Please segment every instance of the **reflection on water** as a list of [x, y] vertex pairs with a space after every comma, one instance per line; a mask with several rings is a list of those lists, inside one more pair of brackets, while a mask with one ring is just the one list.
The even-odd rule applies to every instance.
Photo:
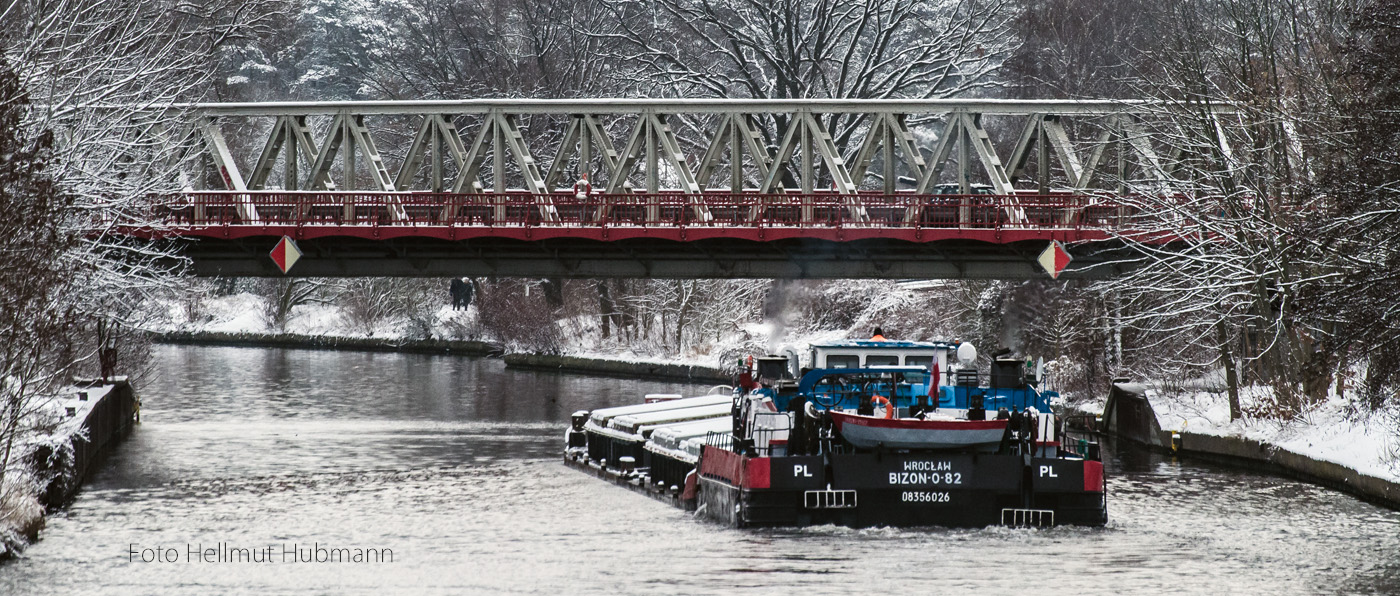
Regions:
[[[860, 592], [1097, 593], [1141, 592], [1336, 593], [1400, 592], [1400, 515], [1311, 485], [1124, 450], [1110, 459], [1110, 524], [1105, 528], [943, 530], [818, 528], [736, 531], [692, 519], [675, 509], [563, 467], [558, 453], [563, 427], [571, 411], [634, 402], [645, 392], [701, 393], [702, 386], [507, 371], [495, 360], [405, 355], [220, 348], [159, 347], [161, 378], [143, 391], [143, 423], [65, 513], [52, 518], [42, 540], [17, 561], [0, 567], [0, 594], [228, 594], [305, 593], [368, 594], [479, 593], [727, 594], [746, 589], [758, 593], [848, 594]], [[184, 563], [184, 550], [222, 544], [240, 547], [329, 545], [393, 550], [393, 564]], [[181, 549], [180, 563], [129, 562], [132, 547]]]

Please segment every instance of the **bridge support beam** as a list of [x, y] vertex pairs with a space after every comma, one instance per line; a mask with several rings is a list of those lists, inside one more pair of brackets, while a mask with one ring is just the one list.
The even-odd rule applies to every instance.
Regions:
[[[1034, 258], [1045, 245], [1037, 240], [996, 246], [977, 242], [944, 241], [924, 244], [877, 240], [840, 243], [805, 240], [765, 243], [725, 240], [686, 243], [645, 240], [604, 242], [564, 239], [535, 242], [504, 241], [496, 239], [450, 242], [407, 238], [385, 241], [330, 238], [298, 241], [304, 255], [289, 274], [304, 277], [441, 277], [486, 276], [511, 277], [703, 279], [707, 278], [798, 279], [1034, 279], [1047, 277]], [[276, 238], [253, 238], [238, 240], [201, 240], [183, 248], [196, 275], [231, 277], [283, 277], [267, 255]], [[1074, 266], [1061, 278], [1100, 278], [1121, 273], [1121, 269], [1104, 263], [1124, 258], [1118, 248], [1100, 247], [1075, 254]]]

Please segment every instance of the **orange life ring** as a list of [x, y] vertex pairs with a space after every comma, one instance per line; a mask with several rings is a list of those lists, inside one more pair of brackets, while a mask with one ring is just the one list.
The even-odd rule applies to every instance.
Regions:
[[876, 402], [882, 402], [884, 405], [886, 410], [884, 418], [887, 419], [894, 419], [895, 409], [889, 399], [878, 395], [872, 396], [872, 400]]

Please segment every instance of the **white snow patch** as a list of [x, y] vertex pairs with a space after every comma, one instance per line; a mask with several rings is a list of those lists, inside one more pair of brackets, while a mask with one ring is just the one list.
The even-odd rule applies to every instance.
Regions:
[[[1295, 419], [1288, 421], [1250, 417], [1230, 422], [1227, 394], [1216, 391], [1186, 391], [1168, 394], [1153, 388], [1147, 394], [1162, 430], [1185, 431], [1206, 435], [1247, 438], [1305, 456], [1342, 465], [1362, 473], [1400, 483], [1400, 411], [1393, 410], [1361, 414], [1348, 397], [1340, 397], [1330, 391], [1328, 399], [1308, 409]], [[1267, 387], [1251, 386], [1241, 388], [1241, 403], [1246, 410], [1256, 404], [1272, 402], [1272, 391]], [[1102, 411], [1102, 403], [1079, 406], [1087, 411]]]
[[263, 314], [264, 301], [261, 297], [245, 293], [211, 299], [207, 304], [208, 312], [212, 320], [206, 323], [186, 322], [190, 325], [198, 328], [193, 330], [212, 332], [253, 332], [260, 333], [268, 331]]

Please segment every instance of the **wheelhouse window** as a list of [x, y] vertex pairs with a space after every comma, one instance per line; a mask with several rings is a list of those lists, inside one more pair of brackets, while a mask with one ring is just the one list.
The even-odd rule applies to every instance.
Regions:
[[933, 362], [933, 356], [905, 356], [905, 366], [919, 366], [931, 369]]
[[866, 358], [866, 366], [897, 366], [899, 363], [899, 357], [896, 355], [868, 355]]
[[859, 357], [854, 355], [828, 355], [826, 358], [826, 368], [859, 368]]

